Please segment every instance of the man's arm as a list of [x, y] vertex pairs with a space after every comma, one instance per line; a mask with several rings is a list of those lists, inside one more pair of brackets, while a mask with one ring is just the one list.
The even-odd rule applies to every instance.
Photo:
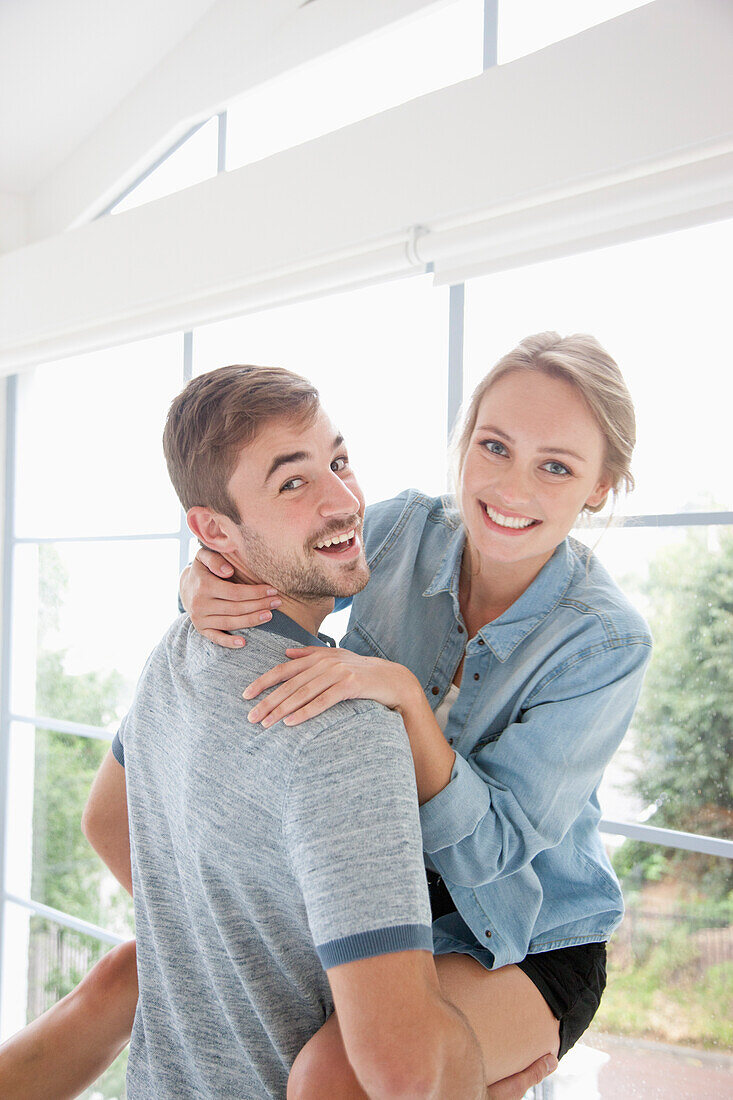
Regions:
[[351, 962], [329, 969], [328, 974], [346, 1055], [366, 1095], [392, 1100], [404, 1097], [421, 1098], [450, 1096], [462, 1100], [482, 1100], [486, 1095], [486, 1083], [480, 1046], [467, 1021], [457, 1009], [442, 997], [432, 956], [426, 951], [403, 951]]
[[82, 831], [100, 857], [123, 887], [132, 895], [132, 881], [125, 771], [110, 750], [105, 757], [95, 778], [82, 818]]

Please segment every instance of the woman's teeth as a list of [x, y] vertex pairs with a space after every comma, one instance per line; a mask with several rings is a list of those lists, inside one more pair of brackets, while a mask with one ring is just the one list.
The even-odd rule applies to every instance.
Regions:
[[326, 548], [332, 545], [349, 542], [354, 538], [355, 533], [355, 529], [353, 529], [348, 532], [336, 535], [326, 540], [317, 543], [315, 548], [320, 549]]
[[493, 522], [500, 526], [515, 529], [522, 529], [531, 526], [538, 521], [531, 518], [506, 516], [487, 505], [483, 505], [486, 513]]

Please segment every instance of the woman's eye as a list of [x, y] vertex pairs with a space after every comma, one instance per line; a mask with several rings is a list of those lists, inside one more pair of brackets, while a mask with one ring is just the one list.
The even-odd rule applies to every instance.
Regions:
[[298, 477], [289, 480], [281, 486], [281, 492], [292, 491], [300, 487], [304, 483], [304, 479]]
[[333, 472], [339, 473], [343, 471], [348, 465], [348, 457], [342, 456], [333, 461], [330, 467]]
[[486, 440], [482, 442], [482, 446], [490, 452], [490, 453], [498, 455], [505, 455], [507, 452], [505, 445], [497, 440]]
[[543, 469], [545, 469], [553, 475], [564, 475], [566, 476], [572, 474], [568, 467], [561, 463], [556, 461], [548, 461], [543, 465]]

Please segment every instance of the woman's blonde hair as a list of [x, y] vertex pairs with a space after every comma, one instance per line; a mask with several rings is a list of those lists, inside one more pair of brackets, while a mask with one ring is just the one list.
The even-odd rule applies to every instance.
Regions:
[[[596, 419], [605, 441], [604, 472], [611, 483], [611, 492], [616, 496], [622, 487], [628, 492], [635, 487], [630, 464], [636, 437], [636, 424], [632, 400], [617, 364], [592, 336], [583, 334], [561, 337], [557, 332], [545, 332], [525, 338], [519, 345], [500, 360], [476, 387], [451, 439], [452, 464], [457, 495], [461, 474], [483, 397], [502, 377], [522, 371], [536, 372], [565, 381], [576, 389]], [[598, 512], [605, 506], [607, 495], [598, 505], [585, 505], [585, 511]]]

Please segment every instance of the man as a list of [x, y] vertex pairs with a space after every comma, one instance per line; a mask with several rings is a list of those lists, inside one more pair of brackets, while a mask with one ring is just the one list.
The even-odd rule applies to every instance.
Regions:
[[[163, 440], [169, 471], [195, 536], [227, 558], [239, 579], [277, 586], [283, 607], [238, 650], [222, 650], [199, 636], [186, 616], [177, 621], [149, 658], [131, 708], [96, 779], [84, 818], [85, 834], [124, 886], [134, 886], [140, 989], [131, 1042], [127, 1094], [135, 1097], [301, 1097], [316, 1095], [307, 1073], [288, 1078], [297, 1055], [335, 1007], [345, 1054], [355, 1078], [349, 1096], [479, 1098], [487, 1095], [480, 1046], [463, 1016], [441, 995], [431, 952], [431, 920], [423, 863], [413, 764], [399, 717], [370, 700], [344, 703], [294, 729], [249, 725], [241, 688], [284, 658], [288, 646], [324, 644], [317, 632], [336, 595], [351, 596], [369, 579], [360, 537], [364, 505], [341, 438], [322, 411], [314, 387], [284, 370], [234, 366], [193, 379], [171, 406]], [[96, 993], [42, 1024], [56, 1049], [72, 1027], [93, 1004], [115, 1044], [120, 1034], [108, 1025], [114, 1006]], [[517, 1097], [549, 1068], [535, 1066], [489, 1095]], [[39, 1048], [38, 1031], [25, 1041], [26, 1066]], [[347, 1097], [340, 1085], [319, 1094]]]

